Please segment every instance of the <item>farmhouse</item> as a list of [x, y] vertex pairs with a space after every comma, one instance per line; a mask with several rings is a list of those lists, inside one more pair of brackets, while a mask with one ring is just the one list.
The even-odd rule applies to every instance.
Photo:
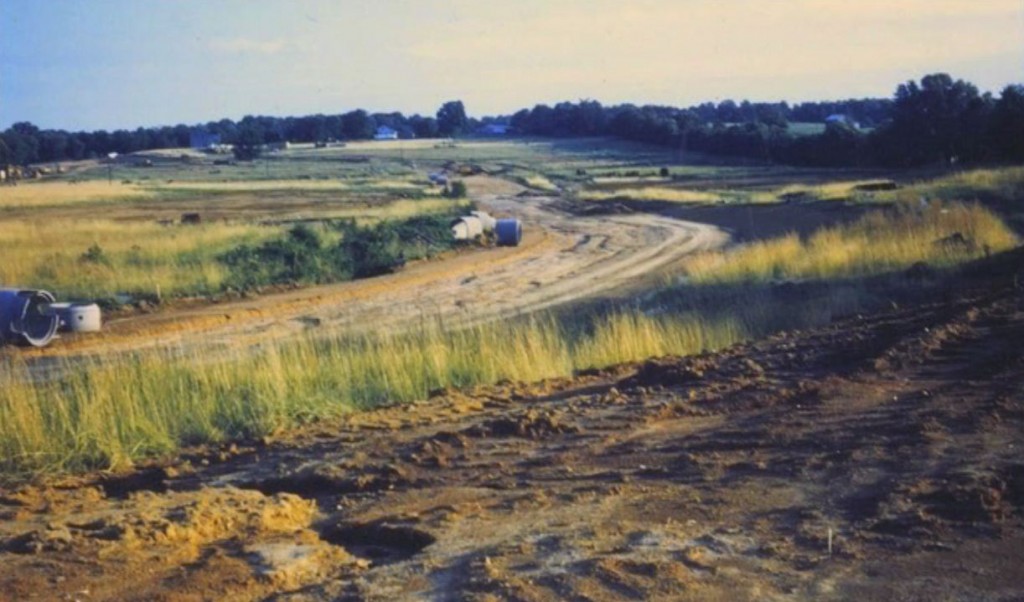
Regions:
[[394, 140], [398, 139], [398, 132], [390, 127], [382, 125], [383, 126], [378, 127], [374, 136], [374, 140]]
[[195, 128], [190, 131], [190, 147], [199, 150], [206, 150], [221, 145], [221, 138], [219, 134], [211, 133], [203, 128]]
[[480, 127], [477, 131], [478, 135], [497, 136], [503, 136], [509, 134], [510, 126], [506, 124], [492, 123]]
[[847, 115], [838, 113], [829, 115], [825, 119], [825, 124], [836, 124], [847, 125], [853, 128], [859, 128], [859, 124]]

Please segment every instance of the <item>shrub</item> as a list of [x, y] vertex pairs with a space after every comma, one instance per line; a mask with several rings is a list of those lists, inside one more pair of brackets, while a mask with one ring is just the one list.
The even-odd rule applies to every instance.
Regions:
[[93, 243], [80, 257], [80, 261], [87, 263], [100, 264], [109, 266], [111, 263], [109, 258], [98, 243]]
[[327, 227], [341, 235], [337, 245], [326, 245], [317, 231], [305, 225], [294, 226], [284, 238], [268, 241], [259, 246], [240, 246], [220, 256], [219, 260], [231, 269], [226, 286], [247, 290], [270, 284], [298, 283], [315, 284], [369, 277], [392, 272], [402, 267], [407, 260], [430, 256], [454, 245], [448, 227], [451, 215], [416, 216], [407, 220], [381, 222], [373, 226], [360, 226], [350, 219], [326, 222]]
[[467, 188], [464, 182], [460, 180], [451, 182], [450, 187], [446, 187], [444, 194], [445, 197], [454, 199], [465, 198], [467, 195]]

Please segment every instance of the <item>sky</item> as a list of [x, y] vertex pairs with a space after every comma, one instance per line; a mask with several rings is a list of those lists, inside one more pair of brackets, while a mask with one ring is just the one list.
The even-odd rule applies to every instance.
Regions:
[[252, 114], [281, 116], [342, 113], [356, 108], [433, 115], [444, 101], [460, 99], [471, 116], [506, 114], [540, 103], [594, 99], [607, 105], [625, 102], [682, 106], [725, 100], [796, 101], [891, 96], [899, 83], [941, 71], [997, 94], [1007, 84], [1024, 82], [1024, 0], [44, 0], [0, 0], [0, 130], [22, 120], [47, 128], [86, 130], [197, 123]]

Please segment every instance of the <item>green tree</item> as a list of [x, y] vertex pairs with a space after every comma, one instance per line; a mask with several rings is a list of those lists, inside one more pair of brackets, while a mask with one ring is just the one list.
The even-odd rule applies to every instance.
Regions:
[[1015, 160], [1024, 160], [1024, 86], [1018, 85], [1012, 85], [1006, 87], [1002, 92], [1000, 99], [995, 104], [990, 125], [990, 135], [997, 153], [1004, 158]]
[[977, 153], [978, 132], [976, 127], [983, 119], [991, 99], [980, 96], [976, 87], [962, 80], [954, 80], [946, 73], [926, 75], [919, 84], [913, 81], [900, 85], [895, 93], [891, 124], [880, 133], [879, 143], [884, 162], [892, 164], [917, 165], [932, 163], [945, 163], [968, 158]]
[[264, 140], [264, 135], [262, 129], [256, 121], [250, 117], [245, 117], [239, 125], [237, 131], [233, 151], [236, 158], [240, 160], [248, 161], [253, 160], [259, 157], [261, 153]]
[[446, 136], [457, 136], [464, 132], [468, 124], [468, 120], [462, 101], [457, 100], [444, 103], [437, 112], [437, 126], [440, 134]]
[[347, 139], [368, 139], [373, 137], [376, 128], [376, 124], [374, 120], [365, 110], [360, 109], [346, 113], [341, 116], [342, 135]]

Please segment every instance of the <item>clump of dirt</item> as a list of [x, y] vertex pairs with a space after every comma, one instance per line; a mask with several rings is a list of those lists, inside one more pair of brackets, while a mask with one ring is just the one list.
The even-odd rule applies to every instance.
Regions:
[[635, 374], [621, 381], [621, 386], [625, 388], [646, 387], [657, 385], [667, 387], [693, 384], [703, 379], [708, 372], [718, 367], [715, 360], [709, 357], [682, 358], [671, 356], [649, 360], [641, 364]]
[[360, 462], [342, 462], [338, 464], [318, 464], [307, 466], [280, 476], [265, 478], [246, 486], [269, 495], [286, 492], [312, 498], [324, 496], [388, 490], [412, 485], [414, 481], [409, 469], [398, 463], [390, 463], [380, 466], [373, 465], [365, 466]]
[[532, 408], [509, 416], [490, 419], [463, 432], [472, 437], [517, 437], [531, 439], [541, 439], [560, 434], [575, 434], [582, 431], [578, 426], [566, 423], [564, 413], [552, 410], [537, 410]]

